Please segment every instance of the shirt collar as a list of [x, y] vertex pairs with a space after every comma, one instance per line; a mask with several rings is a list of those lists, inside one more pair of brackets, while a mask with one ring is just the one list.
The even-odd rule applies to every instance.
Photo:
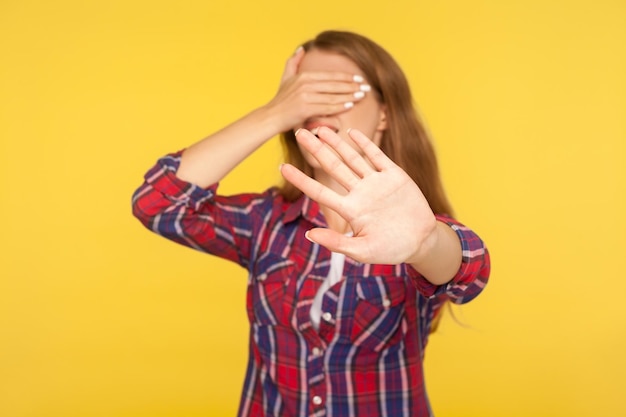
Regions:
[[318, 203], [303, 194], [299, 198], [289, 205], [284, 215], [284, 223], [286, 224], [294, 221], [301, 217], [319, 227], [326, 227], [327, 225]]

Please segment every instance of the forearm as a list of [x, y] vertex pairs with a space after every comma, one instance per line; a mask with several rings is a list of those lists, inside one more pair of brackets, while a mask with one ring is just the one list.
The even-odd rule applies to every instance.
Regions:
[[431, 236], [409, 262], [423, 277], [433, 284], [440, 285], [447, 283], [455, 276], [461, 266], [462, 256], [462, 250], [459, 238], [454, 230], [449, 225], [437, 220], [435, 228]]
[[184, 151], [177, 173], [178, 178], [203, 187], [219, 182], [224, 176], [269, 139], [280, 133], [283, 128], [274, 113], [264, 106], [255, 110], [228, 126], [191, 146]]

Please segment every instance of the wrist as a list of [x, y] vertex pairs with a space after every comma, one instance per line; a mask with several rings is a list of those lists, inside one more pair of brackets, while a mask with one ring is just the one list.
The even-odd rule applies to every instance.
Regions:
[[442, 232], [441, 226], [446, 226], [440, 222], [435, 220], [434, 225], [431, 230], [421, 242], [413, 253], [409, 257], [406, 262], [416, 267], [428, 260], [431, 254], [437, 246]]
[[269, 102], [256, 110], [259, 117], [259, 121], [262, 125], [266, 126], [274, 132], [273, 135], [279, 134], [293, 128], [285, 118], [285, 112], [276, 106], [273, 102]]
[[435, 231], [428, 236], [409, 262], [425, 279], [436, 285], [440, 285], [449, 282], [457, 274], [462, 262], [462, 254], [461, 243], [455, 231], [444, 222], [436, 221], [436, 226]]

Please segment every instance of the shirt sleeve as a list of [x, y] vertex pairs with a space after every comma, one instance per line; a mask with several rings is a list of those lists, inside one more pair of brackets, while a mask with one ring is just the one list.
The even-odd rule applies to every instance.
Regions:
[[268, 200], [268, 194], [245, 194], [229, 197], [215, 195], [219, 184], [215, 184], [205, 189], [180, 179], [175, 175], [180, 163], [182, 151], [161, 158], [144, 176], [144, 183], [133, 193], [132, 204], [133, 213], [146, 228], [170, 240], [197, 250], [215, 255], [235, 262], [246, 268], [249, 264], [252, 237], [256, 226], [262, 222], [258, 208]]
[[439, 298], [447, 298], [456, 304], [462, 304], [468, 302], [477, 296], [487, 284], [490, 272], [490, 259], [488, 250], [481, 239], [470, 229], [453, 219], [442, 215], [437, 215], [437, 220], [447, 224], [455, 231], [460, 240], [462, 248], [462, 263], [456, 275], [448, 283], [441, 285], [432, 284], [410, 266], [413, 281], [421, 294], [430, 299]]

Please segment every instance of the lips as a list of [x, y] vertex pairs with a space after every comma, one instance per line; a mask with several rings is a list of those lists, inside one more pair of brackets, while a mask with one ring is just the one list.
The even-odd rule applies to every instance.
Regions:
[[313, 134], [317, 135], [317, 131], [322, 127], [326, 127], [336, 133], [339, 131], [339, 128], [328, 122], [324, 121], [317, 121], [313, 120], [311, 121], [307, 121], [304, 125], [303, 127], [308, 130], [312, 132]]

